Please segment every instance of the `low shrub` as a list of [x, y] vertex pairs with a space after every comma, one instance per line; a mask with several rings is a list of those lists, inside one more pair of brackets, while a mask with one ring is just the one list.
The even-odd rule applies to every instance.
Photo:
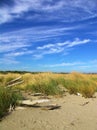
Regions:
[[68, 79], [64, 80], [64, 87], [66, 87], [69, 91], [70, 94], [77, 94], [78, 92], [82, 94], [82, 96], [87, 97], [85, 98], [89, 97], [88, 98], [94, 97], [93, 96], [97, 89], [97, 85], [93, 82], [92, 81], [87, 79], [88, 80], [84, 79], [78, 79], [72, 80], [70, 79], [66, 80]]
[[76, 85], [76, 82], [70, 79], [66, 79], [65, 81], [64, 79], [64, 88], [65, 86], [68, 90], [70, 94], [77, 94], [78, 90], [79, 92], [79, 87], [77, 83]]
[[80, 94], [81, 92], [83, 96], [87, 98], [89, 98], [93, 97], [93, 96], [97, 89], [97, 87], [95, 83], [89, 80], [85, 81], [82, 81], [82, 84], [80, 88]]
[[0, 119], [2, 117], [7, 113], [10, 106], [10, 104], [15, 103], [16, 104], [18, 99], [22, 98], [21, 97], [21, 95], [19, 93], [15, 92], [12, 90], [2, 87], [0, 87]]
[[48, 79], [50, 80], [44, 81], [46, 80], [42, 80], [39, 82], [35, 83], [31, 85], [27, 85], [26, 88], [27, 89], [32, 90], [34, 92], [38, 92], [43, 93], [47, 95], [54, 95], [62, 93], [61, 92], [59, 86], [58, 88], [58, 84], [57, 81], [51, 78]]

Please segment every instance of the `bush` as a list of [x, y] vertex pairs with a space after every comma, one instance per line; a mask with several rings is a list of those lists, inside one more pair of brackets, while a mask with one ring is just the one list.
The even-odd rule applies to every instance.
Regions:
[[83, 80], [82, 85], [80, 88], [80, 94], [81, 92], [83, 96], [87, 98], [89, 98], [93, 97], [94, 93], [95, 93], [97, 88], [96, 84], [89, 80], [85, 81], [84, 82]]
[[78, 90], [79, 92], [79, 87], [76, 83], [75, 81], [69, 79], [65, 79], [67, 80], [64, 80], [64, 87], [66, 87], [69, 91], [70, 94], [77, 94]]
[[10, 106], [10, 104], [14, 103], [12, 102], [17, 103], [17, 100], [21, 97], [20, 94], [13, 91], [9, 89], [2, 87], [0, 87], [0, 119], [2, 117], [7, 113]]
[[87, 97], [85, 98], [89, 97], [88, 98], [94, 97], [93, 96], [97, 89], [97, 85], [95, 83], [88, 79], [74, 79], [76, 80], [72, 79], [74, 80], [69, 79], [67, 80], [68, 79], [64, 80], [64, 87], [66, 87], [69, 91], [70, 94], [77, 94], [78, 92], [82, 94], [82, 96]]
[[34, 92], [38, 92], [43, 93], [47, 95], [54, 95], [62, 93], [61, 92], [59, 86], [58, 88], [58, 84], [56, 80], [49, 78], [49, 80], [48, 81], [42, 80], [39, 82], [35, 83], [31, 85], [27, 85], [26, 87], [27, 91], [28, 89], [33, 91]]
[[10, 105], [10, 94], [8, 93], [7, 92], [3, 87], [0, 87], [0, 118], [6, 113]]

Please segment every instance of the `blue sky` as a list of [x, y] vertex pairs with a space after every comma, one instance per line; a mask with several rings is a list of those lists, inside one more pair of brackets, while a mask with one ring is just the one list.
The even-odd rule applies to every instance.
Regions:
[[42, 71], [65, 72], [69, 72], [73, 71], [84, 72], [97, 72], [97, 0], [40, 0], [0, 0], [0, 70], [15, 70], [38, 71]]

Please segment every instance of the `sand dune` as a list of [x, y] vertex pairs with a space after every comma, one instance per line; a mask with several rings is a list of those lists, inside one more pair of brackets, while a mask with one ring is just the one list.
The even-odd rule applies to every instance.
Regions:
[[[50, 103], [54, 104], [56, 103], [57, 104], [61, 106], [61, 108], [60, 109], [50, 110], [44, 110], [40, 108], [42, 107], [34, 107], [26, 108], [28, 107], [23, 108], [19, 107], [4, 119], [0, 122], [0, 130], [97, 130], [97, 98], [89, 98], [85, 99], [85, 98], [80, 96], [72, 95], [67, 94], [67, 95], [61, 98], [51, 98], [51, 99]], [[46, 104], [47, 106], [49, 103]], [[42, 105], [46, 105], [44, 104], [42, 104]]]

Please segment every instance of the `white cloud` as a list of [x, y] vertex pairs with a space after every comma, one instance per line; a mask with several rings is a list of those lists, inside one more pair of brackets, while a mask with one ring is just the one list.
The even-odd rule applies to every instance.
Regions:
[[85, 63], [79, 62], [69, 62], [71, 63], [67, 62], [65, 63], [64, 61], [63, 63], [57, 64], [45, 65], [43, 66], [46, 67], [52, 67], [50, 68], [54, 67], [58, 67], [71, 66], [75, 66], [80, 65]]
[[[85, 64], [81, 64], [75, 67], [77, 68], [81, 70], [81, 69], [85, 71], [86, 71], [90, 69], [91, 72], [97, 72], [95, 70], [97, 67], [97, 59], [92, 59], [94, 60], [88, 60], [90, 61], [82, 62]], [[90, 71], [88, 71], [88, 72], [89, 72]]]
[[[76, 27], [68, 27], [64, 28], [60, 27], [56, 27], [52, 29], [50, 26], [50, 28], [46, 27], [37, 27], [33, 28], [30, 28], [17, 31], [6, 33], [0, 35], [0, 54], [1, 52], [0, 56], [3, 63], [3, 60], [5, 63], [6, 59], [10, 58], [9, 60], [11, 64], [11, 59], [13, 63], [14, 62], [17, 62], [15, 58], [13, 61], [13, 58], [19, 57], [24, 55], [28, 55], [29, 53], [30, 57], [34, 56], [32, 57], [36, 59], [42, 58], [45, 55], [50, 54], [54, 54], [62, 52], [64, 49], [59, 46], [55, 48], [55, 46], [53, 44], [45, 45], [43, 51], [41, 50], [43, 47], [44, 46], [40, 46], [36, 48], [34, 47], [33, 49], [33, 45], [37, 44], [36, 42], [43, 41], [47, 41], [51, 38], [53, 38], [57, 36], [63, 35], [64, 34], [65, 36], [64, 31], [73, 29], [74, 28], [78, 28]], [[46, 49], [47, 45], [49, 50], [47, 52]], [[49, 46], [53, 46], [52, 47], [50, 50]], [[39, 45], [35, 45], [37, 46]], [[38, 51], [39, 50], [41, 51]]]
[[[47, 54], [53, 54], [62, 52], [65, 49], [60, 46], [64, 46], [62, 45], [67, 43], [66, 42], [64, 43], [57, 43], [56, 48], [55, 45], [56, 43], [49, 44], [42, 46], [36, 45], [34, 44], [38, 44], [35, 42], [45, 41], [49, 41], [49, 40], [57, 37], [62, 35], [66, 35], [66, 33], [69, 33], [65, 31], [70, 30], [71, 30], [75, 28], [79, 28], [79, 26], [71, 27], [73, 26], [69, 27], [63, 27], [65, 28], [60, 27], [56, 27], [52, 29], [53, 28], [49, 27], [43, 26], [45, 27], [39, 27], [29, 28], [17, 31], [9, 32], [10, 33], [5, 33], [0, 35], [0, 53], [3, 53], [4, 57], [5, 55], [8, 56], [13, 57], [25, 55], [29, 53], [30, 55], [33, 51], [34, 52], [33, 56], [36, 57], [42, 57]], [[38, 47], [37, 48], [33, 47], [35, 48], [31, 47], [34, 45]], [[47, 48], [49, 49], [48, 51], [46, 50]], [[37, 56], [40, 55], [42, 56]]]
[[56, 46], [52, 47], [48, 48], [48, 49], [44, 47], [44, 50], [42, 47], [39, 51], [40, 46], [39, 49], [37, 46], [37, 48], [34, 52], [33, 56], [35, 59], [39, 59], [44, 58], [42, 57], [46, 55], [55, 54], [62, 53], [64, 50], [64, 48], [60, 47], [54, 47]]
[[[6, 63], [8, 65], [14, 64], [18, 64], [22, 61], [18, 61], [17, 58], [18, 57], [25, 55], [29, 55], [33, 54], [33, 51], [30, 51], [25, 48], [21, 48], [21, 50], [20, 51], [14, 50], [10, 50], [10, 52], [5, 52], [2, 56], [1, 54], [0, 60], [0, 64], [5, 64]], [[15, 49], [17, 49], [16, 47]]]
[[30, 45], [22, 43], [18, 43], [14, 42], [16, 43], [11, 43], [5, 44], [1, 43], [0, 48], [0, 53], [11, 52], [16, 50], [26, 48], [24, 47], [29, 47]]
[[54, 47], [54, 44], [50, 44], [46, 45], [37, 47], [37, 49], [41, 50], [44, 49]]
[[[69, 1], [63, 0], [58, 1], [48, 0], [14, 0], [15, 2], [14, 6], [12, 6], [8, 7], [8, 6], [0, 8], [0, 22], [1, 24], [7, 22], [14, 20], [14, 19], [22, 17], [25, 12], [32, 11], [37, 12], [32, 16], [33, 15], [27, 16], [26, 15], [26, 19], [28, 17], [32, 18], [30, 19], [34, 19], [43, 20], [41, 21], [49, 20], [58, 19], [62, 21], [69, 21], [67, 22], [73, 21], [86, 19], [97, 16], [97, 8], [96, 10], [97, 1], [95, 0], [83, 0], [85, 1], [79, 0], [67, 0]], [[25, 17], [23, 17], [24, 18], [25, 20]], [[56, 14], [57, 12], [57, 16]]]
[[15, 57], [25, 55], [32, 54], [33, 52], [32, 51], [28, 51], [28, 50], [25, 51], [21, 50], [23, 51], [18, 51], [5, 54], [4, 56], [7, 57]]
[[33, 54], [34, 59], [39, 59], [43, 58], [43, 54]]
[[4, 58], [0, 58], [0, 64], [3, 65], [1, 64], [5, 65], [6, 63], [6, 65], [19, 64], [19, 61], [18, 61], [13, 58], [3, 57]]
[[61, 43], [49, 44], [41, 46], [38, 46], [37, 49], [41, 50], [46, 49], [50, 49], [48, 48], [52, 49], [50, 48], [56, 48], [65, 46], [66, 47], [67, 45], [68, 48], [71, 47], [78, 45], [85, 44], [89, 43], [91, 40], [89, 39], [79, 40], [81, 39], [77, 38], [73, 41], [66, 41]]
[[65, 62], [53, 64], [49, 64], [39, 65], [45, 67], [45, 68], [49, 68], [54, 69], [54, 68], [58, 70], [58, 67], [62, 69], [63, 71], [63, 67], [65, 71], [66, 67], [70, 68], [72, 70], [86, 72], [95, 72], [93, 73], [97, 72], [97, 71], [94, 70], [97, 68], [97, 59], [93, 59], [95, 60], [83, 61], [85, 62], [81, 61], [77, 61], [69, 62]]
[[81, 39], [77, 38], [73, 41], [67, 41], [60, 43], [46, 44], [48, 45], [38, 46], [35, 51], [35, 52], [37, 55], [38, 57], [38, 54], [41, 59], [44, 55], [50, 54], [54, 54], [61, 53], [67, 55], [65, 54], [69, 54], [68, 53], [72, 47], [76, 46], [77, 45], [87, 44], [91, 42], [91, 40], [89, 39], [79, 40]]
[[[81, 28], [78, 26], [72, 27], [67, 27], [61, 28], [63, 27], [57, 27], [53, 28], [44, 26], [45, 27], [39, 27], [29, 28], [17, 31], [6, 33], [0, 35], [0, 53], [4, 53], [4, 55], [8, 56], [17, 57], [15, 56], [20, 56], [28, 54], [32, 54], [33, 57], [38, 59], [43, 57], [44, 55], [53, 54], [61, 53], [64, 54], [68, 54], [69, 48], [73, 48], [72, 47], [77, 45], [86, 44], [90, 42], [92, 40], [88, 39], [85, 39], [81, 40], [78, 38], [74, 39], [76, 40], [70, 41], [68, 40], [64, 42], [60, 42], [56, 43], [55, 41], [52, 43], [50, 43], [42, 45], [37, 44], [37, 42], [44, 41], [49, 41], [51, 37], [51, 39], [56, 38], [61, 35], [65, 35], [66, 34], [68, 30], [73, 30], [75, 28]], [[33, 49], [33, 45], [37, 47], [35, 47]], [[26, 49], [26, 51], [23, 50]]]
[[76, 38], [75, 41], [72, 42], [68, 44], [68, 47], [72, 47], [77, 45], [89, 43], [91, 40], [89, 39], [80, 40], [79, 38]]
[[28, 41], [32, 42], [31, 41], [35, 42], [40, 41], [47, 40], [51, 38], [55, 38], [59, 36], [61, 36], [65, 35], [63, 36], [68, 35], [70, 34], [69, 30], [70, 31], [77, 29], [82, 28], [82, 26], [75, 26], [63, 27], [59, 27], [53, 26], [53, 28], [51, 27], [44, 26], [42, 27], [35, 27], [24, 29], [18, 31], [8, 32], [10, 33], [5, 33], [0, 35], [0, 42], [3, 43], [8, 43], [8, 42], [12, 43], [16, 42], [19, 43], [17, 42], [25, 43], [23, 42], [28, 43], [30, 42]]

